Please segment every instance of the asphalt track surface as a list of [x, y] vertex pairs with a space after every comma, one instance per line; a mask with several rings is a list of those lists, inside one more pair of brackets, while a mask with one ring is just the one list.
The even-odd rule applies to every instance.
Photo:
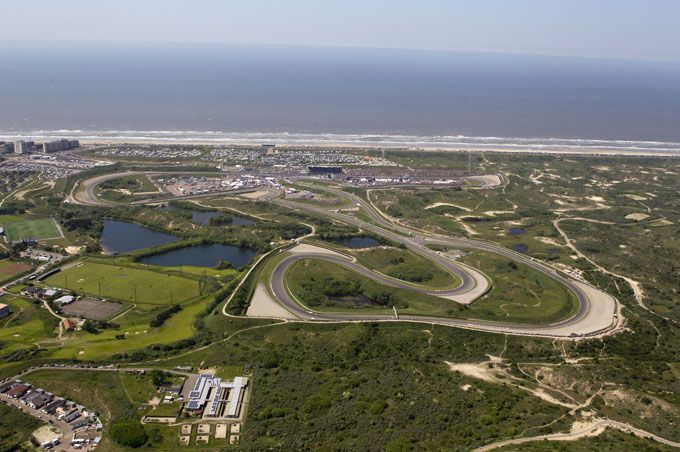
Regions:
[[[534, 325], [426, 316], [323, 313], [307, 310], [291, 298], [285, 286], [285, 273], [296, 260], [311, 258], [329, 259], [329, 255], [316, 253], [299, 253], [285, 258], [275, 267], [270, 282], [270, 289], [279, 302], [301, 320], [319, 322], [405, 321], [443, 325], [492, 332], [518, 335], [566, 338], [602, 335], [620, 328], [622, 322], [617, 301], [609, 295], [587, 284], [573, 280], [541, 262], [493, 243], [463, 238], [453, 238], [441, 235], [420, 233], [397, 224], [384, 216], [371, 205], [356, 195], [327, 187], [315, 185], [314, 189], [320, 189], [351, 200], [354, 205], [360, 206], [371, 219], [370, 223], [345, 213], [276, 198], [270, 201], [281, 206], [314, 214], [358, 227], [396, 242], [432, 260], [460, 278], [462, 284], [444, 294], [440, 292], [435, 295], [449, 297], [463, 304], [470, 303], [486, 292], [490, 286], [487, 278], [475, 269], [447, 259], [427, 247], [426, 244], [437, 244], [455, 248], [474, 249], [495, 253], [528, 266], [563, 284], [577, 297], [578, 310], [567, 319], [547, 325]], [[103, 181], [133, 174], [154, 174], [140, 171], [99, 176], [82, 182], [84, 189], [71, 198], [73, 202], [91, 205], [108, 205], [95, 197], [94, 188]], [[361, 266], [353, 267], [351, 261], [338, 258], [336, 262], [386, 285], [395, 286], [395, 280]], [[428, 293], [428, 289], [414, 287], [401, 282], [409, 289]]]
[[[492, 243], [462, 238], [453, 238], [432, 234], [418, 234], [411, 230], [390, 221], [363, 199], [353, 194], [327, 187], [315, 185], [314, 189], [319, 189], [351, 200], [354, 205], [359, 205], [374, 223], [369, 223], [350, 215], [335, 211], [278, 199], [271, 200], [277, 204], [293, 209], [301, 210], [334, 219], [347, 224], [351, 224], [399, 243], [441, 264], [461, 278], [464, 285], [474, 278], [468, 274], [469, 268], [443, 258], [428, 248], [425, 244], [437, 244], [454, 248], [475, 249], [495, 253], [528, 266], [563, 284], [576, 296], [578, 303], [578, 310], [567, 319], [548, 325], [533, 325], [475, 320], [463, 320], [438, 317], [399, 315], [398, 320], [439, 324], [472, 329], [518, 335], [529, 335], [566, 338], [598, 335], [614, 329], [618, 326], [620, 317], [616, 300], [607, 294], [585, 284], [571, 279], [540, 262], [524, 255]], [[338, 321], [342, 320], [359, 321], [397, 320], [395, 316], [366, 315], [358, 314], [328, 314], [304, 310], [290, 297], [285, 289], [285, 271], [291, 264], [284, 266], [278, 265], [273, 274], [270, 287], [273, 293], [286, 308], [302, 319], [318, 321]], [[305, 254], [297, 254], [296, 259], [304, 258]], [[468, 277], [460, 277], [467, 273]], [[597, 304], [595, 310], [593, 304]]]

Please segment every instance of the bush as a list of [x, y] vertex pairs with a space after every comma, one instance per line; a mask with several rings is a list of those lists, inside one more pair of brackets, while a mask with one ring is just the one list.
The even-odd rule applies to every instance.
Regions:
[[110, 434], [112, 439], [122, 446], [134, 448], [142, 447], [148, 440], [148, 436], [143, 426], [136, 419], [126, 419], [112, 424]]
[[182, 310], [182, 307], [179, 305], [173, 305], [173, 306], [159, 313], [155, 318], [151, 320], [150, 325], [152, 327], [159, 327], [163, 325], [172, 315]]

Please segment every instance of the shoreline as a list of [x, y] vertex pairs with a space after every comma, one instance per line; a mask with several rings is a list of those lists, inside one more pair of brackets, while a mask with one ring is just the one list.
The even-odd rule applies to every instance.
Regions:
[[680, 158], [680, 151], [645, 150], [633, 149], [629, 150], [621, 149], [604, 149], [584, 147], [578, 149], [570, 148], [536, 149], [519, 147], [512, 149], [490, 146], [463, 147], [459, 146], [409, 146], [387, 145], [351, 144], [343, 142], [331, 142], [325, 141], [302, 143], [295, 143], [279, 142], [272, 140], [266, 142], [254, 140], [224, 141], [218, 140], [194, 140], [170, 139], [166, 140], [150, 139], [126, 139], [88, 140], [80, 140], [81, 145], [94, 146], [135, 145], [144, 145], [201, 146], [237, 146], [260, 147], [264, 144], [275, 144], [277, 148], [284, 149], [302, 148], [315, 149], [336, 149], [349, 151], [376, 150], [384, 149], [395, 152], [410, 152], [457, 153], [461, 152], [507, 154], [565, 155], [582, 156], [623, 156]]
[[[122, 136], [118, 137], [84, 136], [82, 131], [60, 131], [49, 133], [33, 133], [10, 135], [0, 135], [0, 140], [11, 141], [22, 139], [40, 142], [66, 138], [78, 139], [82, 145], [91, 146], [136, 145], [181, 146], [203, 146], [224, 147], [237, 146], [260, 147], [265, 144], [271, 144], [283, 149], [334, 149], [350, 151], [365, 150], [375, 150], [437, 152], [465, 152], [482, 153], [554, 155], [667, 157], [676, 158], [680, 157], [680, 143], [668, 142], [618, 140], [598, 140], [521, 138], [471, 137], [460, 137], [461, 142], [453, 142], [455, 137], [450, 140], [436, 140], [443, 137], [372, 136], [307, 134], [282, 135], [278, 134], [246, 134], [242, 137], [226, 136], [218, 136], [214, 138], [185, 136], [179, 137], [169, 134], [165, 136]], [[425, 140], [429, 138], [433, 139], [431, 143], [413, 140], [418, 139]]]

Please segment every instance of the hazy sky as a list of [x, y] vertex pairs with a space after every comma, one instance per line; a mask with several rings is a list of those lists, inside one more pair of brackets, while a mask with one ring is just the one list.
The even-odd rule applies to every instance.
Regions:
[[518, 53], [680, 60], [680, 0], [339, 0], [2, 0], [0, 40], [50, 40], [200, 42], [444, 49], [460, 51]]

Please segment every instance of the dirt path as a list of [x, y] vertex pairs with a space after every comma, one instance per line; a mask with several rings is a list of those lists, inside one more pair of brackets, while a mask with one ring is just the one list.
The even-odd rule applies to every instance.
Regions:
[[653, 440], [668, 446], [676, 448], [680, 448], [680, 443], [672, 441], [649, 432], [624, 423], [608, 419], [594, 418], [591, 420], [573, 423], [569, 433], [558, 433], [542, 435], [532, 437], [516, 438], [497, 442], [475, 449], [476, 452], [487, 451], [510, 445], [539, 441], [575, 441], [582, 438], [588, 437], [597, 436], [604, 432], [606, 428], [612, 428], [643, 438]]
[[53, 186], [54, 184], [47, 181], [43, 181], [35, 180], [40, 183], [37, 187], [27, 187], [24, 189], [19, 191], [14, 194], [14, 198], [17, 200], [24, 200], [27, 194], [36, 191], [49, 187]]
[[12, 197], [26, 189], [35, 182], [38, 180], [36, 179], [31, 178], [26, 182], [11, 192], [6, 195], [1, 201], [0, 199], [0, 207], [2, 207], [5, 202]]
[[553, 225], [563, 238], [566, 244], [574, 253], [588, 262], [603, 273], [622, 279], [630, 286], [634, 293], [635, 299], [641, 307], [651, 313], [655, 314], [644, 302], [645, 295], [639, 282], [629, 277], [615, 273], [605, 268], [598, 264], [579, 250], [565, 232], [560, 226], [561, 221], [584, 221], [603, 224], [612, 224], [614, 223], [595, 220], [579, 217], [567, 217], [565, 218], [559, 218], [553, 221]]
[[203, 204], [195, 200], [191, 200], [189, 201], [201, 207], [213, 209], [218, 210], [226, 210], [234, 212], [245, 217], [251, 217], [259, 219], [265, 221], [279, 221], [277, 220], [273, 220], [251, 213], [247, 213], [231, 207], [213, 206]]
[[[489, 356], [489, 360], [478, 363], [457, 363], [445, 362], [451, 371], [457, 371], [463, 374], [489, 383], [510, 385], [518, 389], [524, 390], [548, 403], [564, 407], [569, 409], [569, 413], [561, 416], [545, 425], [550, 425], [567, 416], [578, 416], [572, 424], [569, 432], [548, 434], [530, 437], [521, 437], [495, 442], [476, 449], [476, 451], [486, 451], [510, 445], [538, 441], [573, 441], [586, 437], [599, 435], [604, 432], [606, 428], [612, 428], [644, 438], [653, 440], [672, 447], [680, 448], [680, 443], [672, 441], [628, 424], [606, 418], [592, 417], [596, 412], [578, 414], [582, 410], [589, 407], [597, 396], [602, 394], [602, 387], [584, 401], [580, 403], [566, 392], [543, 383], [528, 373], [518, 364], [518, 369], [534, 383], [537, 387], [528, 387], [525, 380], [513, 376], [502, 366], [503, 362], [502, 355], [506, 350], [508, 338], [500, 356]], [[559, 394], [570, 401], [559, 400], [554, 396]], [[531, 429], [526, 429], [522, 434]]]

